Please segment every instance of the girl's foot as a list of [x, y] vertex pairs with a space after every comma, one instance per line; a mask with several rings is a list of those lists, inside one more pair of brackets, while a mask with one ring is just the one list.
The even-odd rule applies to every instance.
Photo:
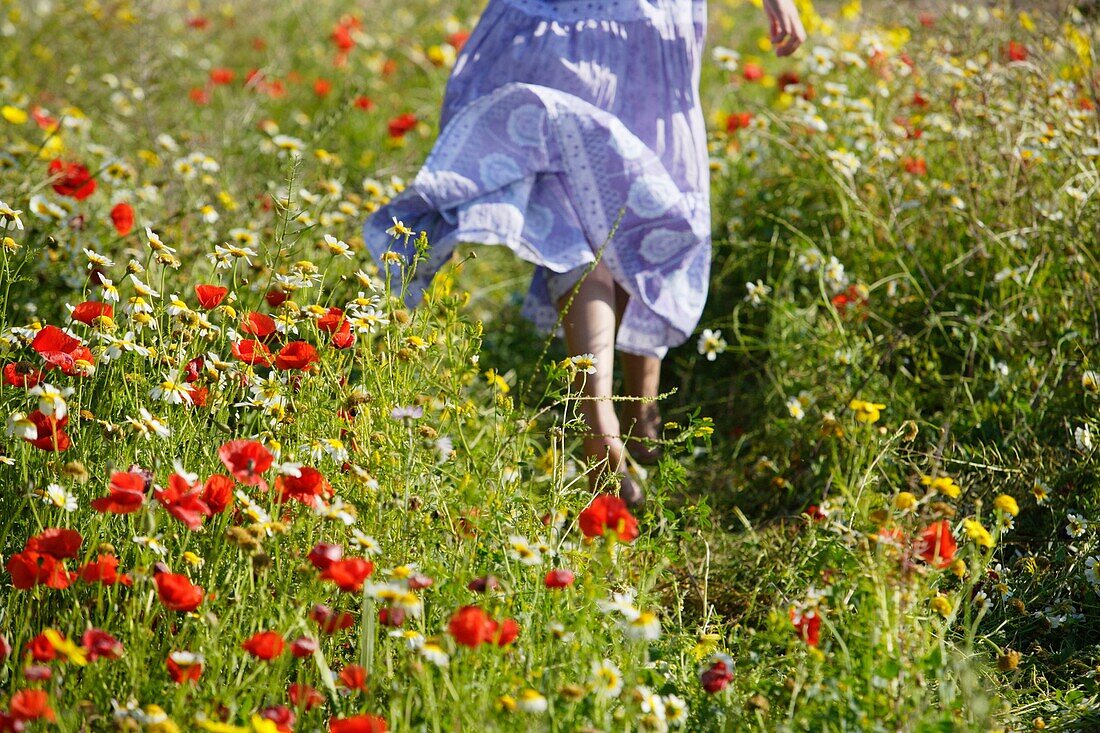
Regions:
[[618, 473], [618, 495], [629, 507], [634, 508], [644, 503], [644, 493], [632, 476], [629, 465], [630, 459], [621, 439], [616, 436], [601, 436], [590, 436], [584, 440], [585, 455], [594, 465], [590, 468], [589, 478], [591, 487], [595, 490], [606, 492], [614, 484], [615, 478], [608, 476], [609, 471]]
[[655, 402], [646, 402], [639, 400], [631, 400], [623, 403], [624, 425], [626, 433], [630, 436], [626, 446], [631, 457], [641, 465], [655, 465], [662, 456], [662, 447], [658, 442], [660, 438], [659, 432], [662, 424], [660, 412]]

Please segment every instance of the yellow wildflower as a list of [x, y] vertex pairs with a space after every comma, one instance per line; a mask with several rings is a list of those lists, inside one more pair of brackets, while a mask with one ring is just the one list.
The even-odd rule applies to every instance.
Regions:
[[931, 599], [930, 604], [933, 610], [940, 615], [944, 617], [948, 616], [951, 613], [952, 607], [950, 600], [942, 593], [938, 593], [935, 597]]
[[499, 390], [502, 394], [506, 394], [510, 391], [510, 387], [502, 376], [494, 369], [489, 369], [484, 375], [489, 385]]
[[983, 547], [990, 548], [994, 547], [994, 542], [992, 537], [988, 531], [978, 521], [970, 519], [964, 519], [964, 528], [969, 538], [975, 541], [975, 543]]
[[894, 500], [894, 505], [896, 509], [904, 511], [915, 506], [917, 502], [916, 498], [911, 492], [903, 491], [896, 496]]
[[880, 411], [886, 408], [885, 404], [874, 403], [859, 399], [852, 399], [848, 407], [855, 412], [857, 421], [874, 424], [880, 417]]
[[993, 503], [995, 508], [1012, 516], [1016, 516], [1019, 512], [1019, 508], [1015, 499], [1011, 495], [1002, 494], [995, 499]]
[[961, 492], [961, 487], [955, 483], [954, 479], [948, 476], [941, 476], [937, 477], [927, 476], [921, 476], [921, 484], [928, 487], [933, 491], [941, 494], [950, 498], [957, 498]]
[[54, 629], [46, 629], [43, 634], [55, 650], [66, 658], [69, 662], [79, 666], [86, 666], [88, 662], [85, 651], [82, 647], [67, 639]]

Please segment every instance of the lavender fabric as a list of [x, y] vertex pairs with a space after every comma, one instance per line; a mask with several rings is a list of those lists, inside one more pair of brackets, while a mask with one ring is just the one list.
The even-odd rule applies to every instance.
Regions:
[[[602, 256], [616, 282], [631, 295], [617, 335], [616, 349], [657, 358], [689, 337], [699, 321], [707, 292], [710, 263], [709, 165], [698, 87], [706, 18], [706, 0], [491, 0], [457, 60], [446, 87], [439, 138], [411, 185], [366, 220], [363, 237], [377, 262], [390, 249], [409, 261], [414, 249], [386, 233], [394, 217], [417, 232], [425, 230], [431, 247], [408, 291], [406, 302], [415, 304], [459, 242], [506, 245], [536, 268], [522, 313], [546, 331], [557, 322], [556, 301], [573, 286], [606, 241]], [[381, 265], [395, 281], [402, 264]]]

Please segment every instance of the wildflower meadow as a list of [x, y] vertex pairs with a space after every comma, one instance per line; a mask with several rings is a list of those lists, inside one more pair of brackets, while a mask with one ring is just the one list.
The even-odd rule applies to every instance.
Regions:
[[[708, 308], [696, 336], [665, 359], [662, 459], [640, 479], [649, 500], [639, 509], [588, 488], [576, 383], [590, 365], [518, 317], [529, 268], [499, 248], [463, 246], [416, 309], [404, 308], [400, 282], [383, 282], [362, 241], [361, 222], [411, 180], [435, 138], [444, 83], [484, 3], [444, 0], [398, 3], [0, 0], [0, 731], [256, 731], [1100, 731], [1100, 11], [1096, 4], [798, 3], [810, 38], [793, 58], [775, 58], [759, 6], [748, 0], [712, 0], [702, 89], [712, 172], [714, 257]], [[395, 220], [391, 234], [425, 253], [432, 243]]]

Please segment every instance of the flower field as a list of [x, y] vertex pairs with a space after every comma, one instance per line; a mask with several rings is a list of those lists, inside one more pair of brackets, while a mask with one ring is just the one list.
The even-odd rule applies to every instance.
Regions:
[[[418, 309], [407, 310], [366, 254], [360, 223], [411, 178], [433, 142], [445, 79], [483, 4], [465, 0], [372, 4], [0, 0], [0, 604], [0, 731], [815, 731], [1100, 731], [1100, 22], [1095, 5], [1044, 10], [1004, 6], [800, 4], [810, 39], [793, 59], [773, 57], [759, 8], [740, 0], [713, 1], [702, 89], [710, 133], [715, 231], [711, 298], [696, 339], [669, 354], [664, 377], [664, 458], [644, 479], [649, 502], [637, 511], [587, 488], [573, 378], [584, 367], [517, 318], [528, 269], [495, 248], [463, 248]], [[394, 236], [431, 244], [395, 223]]]

